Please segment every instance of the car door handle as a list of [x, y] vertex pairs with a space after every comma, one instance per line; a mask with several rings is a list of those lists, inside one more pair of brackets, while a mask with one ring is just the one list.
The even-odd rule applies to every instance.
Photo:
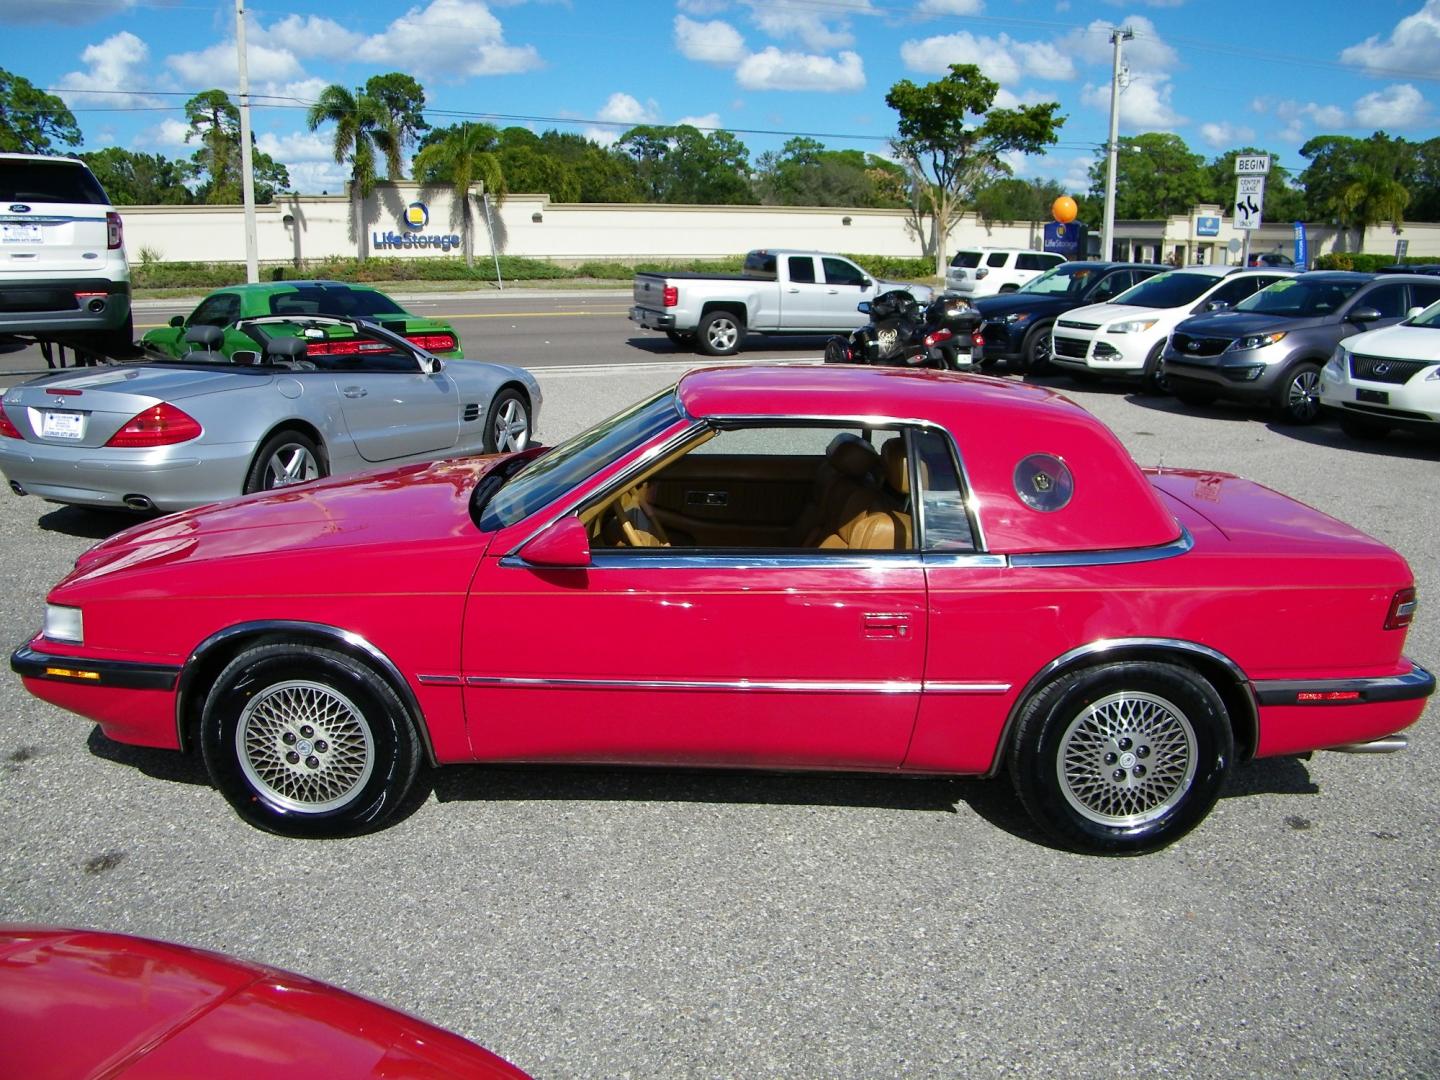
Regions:
[[907, 637], [909, 633], [909, 616], [903, 613], [865, 613], [862, 618], [866, 638], [888, 638]]
[[834, 288], [828, 290], [829, 295], [838, 295], [839, 290]]
[[344, 397], [352, 399], [358, 399], [367, 396], [368, 392], [365, 388], [357, 386], [349, 386], [342, 389]]
[[792, 287], [788, 289], [788, 293], [797, 294], [800, 290], [796, 287]]

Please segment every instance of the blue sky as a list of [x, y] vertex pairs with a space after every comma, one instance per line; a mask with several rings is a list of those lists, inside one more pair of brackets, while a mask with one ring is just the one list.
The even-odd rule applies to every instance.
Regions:
[[[1020, 175], [1055, 178], [1076, 191], [1106, 134], [1112, 25], [1129, 25], [1136, 33], [1125, 49], [1130, 84], [1122, 96], [1121, 135], [1173, 130], [1207, 157], [1242, 144], [1263, 145], [1289, 167], [1304, 167], [1298, 147], [1316, 133], [1368, 134], [1377, 128], [1418, 141], [1440, 135], [1440, 0], [1375, 0], [1363, 5], [1324, 0], [569, 0], [421, 0], [414, 4], [255, 0], [248, 10], [249, 70], [260, 146], [287, 165], [301, 192], [339, 191], [346, 171], [331, 160], [326, 132], [308, 133], [302, 108], [330, 83], [358, 86], [375, 73], [404, 70], [424, 84], [435, 125], [467, 118], [580, 131], [607, 142], [634, 123], [692, 123], [736, 131], [755, 156], [797, 133], [814, 135], [830, 146], [883, 152], [895, 120], [883, 97], [903, 77], [922, 84], [940, 77], [951, 62], [976, 62], [1001, 84], [1000, 104], [1057, 100], [1067, 121], [1049, 154], [1014, 162]], [[235, 6], [223, 0], [0, 0], [0, 65], [63, 97], [75, 112], [90, 150], [109, 145], [188, 156], [181, 106], [188, 95], [211, 87], [236, 88]]]

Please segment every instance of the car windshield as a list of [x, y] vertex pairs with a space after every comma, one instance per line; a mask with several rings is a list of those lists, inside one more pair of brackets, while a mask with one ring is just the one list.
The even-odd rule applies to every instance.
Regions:
[[1280, 280], [1235, 305], [1235, 310], [1295, 318], [1321, 316], [1334, 312], [1359, 289], [1364, 281], [1306, 281], [1296, 278]]
[[1118, 295], [1109, 303], [1161, 309], [1180, 307], [1192, 302], [1223, 279], [1210, 274], [1178, 272], [1160, 274], [1145, 281]]
[[404, 310], [388, 297], [378, 292], [345, 288], [329, 288], [313, 286], [302, 286], [293, 290], [272, 294], [269, 298], [269, 312], [278, 315], [328, 315], [358, 317], [386, 315], [405, 315]]
[[478, 514], [477, 526], [484, 531], [493, 531], [510, 526], [558, 498], [601, 469], [681, 419], [672, 387], [602, 422], [532, 461], [485, 502], [472, 507], [472, 515]]
[[1408, 321], [1408, 325], [1429, 328], [1440, 329], [1440, 302], [1433, 304], [1412, 319]]
[[951, 267], [972, 268], [978, 267], [981, 257], [981, 252], [975, 251], [961, 251], [956, 253], [951, 262]]
[[1066, 263], [1051, 269], [1021, 286], [1017, 292], [1028, 294], [1045, 295], [1082, 295], [1093, 281], [1099, 272], [1096, 267], [1078, 263]]

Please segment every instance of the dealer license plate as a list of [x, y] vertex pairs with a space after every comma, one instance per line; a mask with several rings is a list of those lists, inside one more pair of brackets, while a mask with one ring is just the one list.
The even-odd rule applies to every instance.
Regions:
[[85, 414], [77, 412], [46, 411], [42, 416], [41, 437], [76, 440], [83, 438]]
[[1385, 391], [1378, 391], [1366, 388], [1356, 388], [1356, 397], [1358, 401], [1379, 404], [1389, 404], [1389, 394]]
[[42, 228], [39, 224], [13, 223], [6, 223], [0, 226], [0, 242], [7, 244], [39, 244], [43, 242]]

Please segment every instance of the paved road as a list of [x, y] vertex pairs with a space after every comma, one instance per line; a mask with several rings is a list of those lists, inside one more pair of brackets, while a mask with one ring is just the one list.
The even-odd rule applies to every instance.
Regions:
[[[433, 776], [429, 796], [408, 818], [377, 836], [319, 844], [281, 840], [243, 826], [190, 762], [108, 743], [82, 722], [26, 696], [12, 677], [0, 683], [0, 916], [154, 934], [295, 969], [390, 1002], [474, 1038], [542, 1078], [739, 1076], [1312, 1077], [1440, 1076], [1440, 847], [1440, 709], [1432, 705], [1405, 755], [1272, 761], [1241, 768], [1208, 822], [1175, 847], [1137, 860], [1111, 860], [1061, 853], [1038, 841], [1003, 782], [697, 774], [625, 770], [454, 768]], [[1432, 666], [1440, 662], [1440, 445], [1408, 437], [1356, 447], [1332, 429], [1274, 430], [1242, 410], [1183, 411], [1172, 402], [1067, 386], [1067, 392], [1113, 425], [1139, 461], [1240, 471], [1346, 519], [1395, 544], [1413, 563], [1424, 599], [1409, 651]], [[535, 337], [568, 354], [538, 367], [547, 396], [546, 437], [558, 439], [675, 377], [687, 359], [639, 354], [615, 314], [540, 318], [474, 319], [483, 348]], [[37, 625], [45, 590], [114, 518], [0, 495], [0, 632], [16, 643]], [[556, 628], [556, 648], [580, 647], [592, 627]]]

